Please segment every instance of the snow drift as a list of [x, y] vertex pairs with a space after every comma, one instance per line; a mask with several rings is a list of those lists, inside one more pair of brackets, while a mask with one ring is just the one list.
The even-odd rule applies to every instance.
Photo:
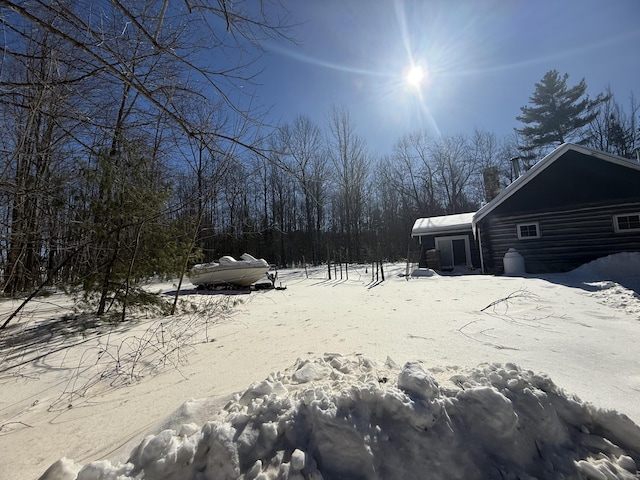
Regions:
[[640, 428], [622, 413], [599, 409], [565, 393], [546, 376], [523, 370], [512, 364], [485, 364], [467, 371], [454, 367], [425, 369], [419, 362], [408, 362], [401, 368], [388, 359], [383, 366], [361, 356], [345, 357], [333, 353], [316, 359], [300, 360], [289, 370], [272, 374], [236, 396], [213, 418], [201, 427], [192, 423], [148, 437], [132, 451], [126, 464], [97, 461], [82, 467], [65, 458], [53, 464], [41, 478], [45, 480], [158, 479], [335, 479], [422, 478], [443, 479], [506, 478], [574, 478], [589, 479], [636, 478], [640, 457]]

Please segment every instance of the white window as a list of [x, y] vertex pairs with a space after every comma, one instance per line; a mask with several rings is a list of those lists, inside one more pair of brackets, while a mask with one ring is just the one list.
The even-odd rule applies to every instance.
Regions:
[[614, 227], [616, 232], [622, 233], [627, 232], [640, 231], [640, 213], [635, 213], [631, 214], [618, 215], [614, 216]]
[[517, 230], [518, 238], [522, 240], [529, 239], [540, 238], [540, 233], [538, 221], [533, 223], [529, 223], [517, 224]]

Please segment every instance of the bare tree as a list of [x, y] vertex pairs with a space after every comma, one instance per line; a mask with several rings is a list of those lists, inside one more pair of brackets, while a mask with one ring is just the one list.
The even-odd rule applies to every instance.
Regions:
[[334, 166], [336, 179], [336, 213], [340, 232], [345, 236], [345, 247], [347, 251], [347, 259], [360, 258], [362, 218], [369, 172], [370, 164], [364, 141], [355, 132], [355, 127], [347, 109], [334, 106], [330, 111], [329, 122], [329, 149], [328, 154]]
[[431, 144], [430, 151], [435, 167], [435, 173], [441, 188], [443, 205], [447, 214], [463, 213], [472, 210], [477, 207], [468, 198], [468, 190], [470, 181], [476, 171], [474, 160], [470, 153], [467, 140], [462, 134], [453, 136], [444, 136]]
[[469, 185], [468, 192], [469, 197], [472, 202], [478, 205], [495, 197], [503, 186], [501, 179], [505, 166], [509, 166], [509, 158], [504, 158], [500, 149], [501, 145], [495, 134], [484, 131], [475, 130], [470, 141], [471, 157], [473, 160], [475, 171]]
[[435, 167], [431, 157], [430, 146], [431, 139], [422, 131], [403, 136], [394, 146], [393, 156], [391, 157], [388, 172], [390, 176], [384, 180], [392, 183], [405, 199], [405, 203], [412, 208], [414, 215], [430, 216], [442, 213], [442, 208], [439, 203], [438, 196], [439, 187], [436, 182]]
[[321, 130], [307, 116], [298, 115], [291, 124], [285, 124], [279, 129], [278, 144], [282, 154], [277, 157], [281, 163], [277, 164], [296, 179], [302, 199], [304, 215], [304, 227], [306, 257], [315, 262], [319, 261], [319, 237], [321, 225], [325, 186], [326, 182], [327, 162], [325, 155], [325, 148]]
[[50, 210], [53, 204], [59, 207], [65, 183], [64, 174], [68, 152], [69, 133], [73, 128], [66, 112], [73, 109], [72, 100], [74, 95], [68, 66], [61, 60], [68, 53], [56, 38], [47, 33], [23, 24], [11, 25], [11, 31], [16, 41], [8, 51], [3, 64], [1, 85], [3, 94], [0, 101], [5, 143], [2, 153], [2, 188], [8, 200], [7, 219], [6, 255], [2, 283], [4, 292], [14, 294], [31, 288], [40, 281], [45, 269], [54, 262], [55, 245], [59, 232], [56, 212]]
[[[224, 102], [232, 111], [243, 117], [250, 117], [252, 113], [235, 99], [235, 94], [259, 73], [253, 67], [256, 56], [254, 52], [266, 38], [287, 38], [286, 18], [287, 13], [279, 3], [263, 0], [257, 6], [246, 0], [235, 2], [205, 0], [198, 2], [169, 2], [165, 0], [112, 0], [96, 5], [90, 2], [57, 2], [53, 4], [35, 6], [27, 2], [0, 0], [0, 5], [42, 30], [72, 46], [77, 51], [80, 62], [105, 81], [127, 85], [132, 92], [145, 98], [150, 108], [159, 110], [186, 132], [192, 132], [195, 127], [181, 113], [180, 104], [175, 100], [183, 95], [207, 97], [213, 95]], [[216, 132], [217, 136], [251, 147], [232, 134]], [[140, 41], [134, 46], [122, 48], [123, 39], [134, 37]], [[143, 64], [131, 64], [131, 54], [145, 60]], [[208, 63], [213, 51], [218, 62]], [[241, 61], [223, 61], [226, 55]]]
[[[408, 173], [403, 174], [393, 157], [385, 157], [376, 164], [373, 174], [371, 193], [366, 203], [366, 215], [368, 220], [370, 249], [376, 254], [381, 254], [383, 258], [397, 258], [400, 252], [405, 253], [409, 233], [414, 222], [419, 216], [430, 216], [428, 212], [420, 211], [412, 197], [407, 193], [403, 183], [407, 179]], [[366, 254], [364, 260], [370, 261], [380, 257], [372, 258]]]
[[298, 215], [298, 203], [296, 199], [297, 185], [295, 179], [287, 169], [282, 167], [286, 164], [283, 146], [278, 143], [278, 139], [274, 139], [271, 150], [271, 163], [268, 168], [267, 177], [270, 218], [269, 227], [279, 265], [286, 264], [293, 259], [291, 250], [293, 246], [288, 240], [295, 229], [296, 219]]
[[605, 100], [600, 107], [598, 114], [591, 122], [588, 127], [589, 137], [587, 144], [593, 148], [627, 158], [635, 158], [640, 147], [640, 130], [637, 121], [640, 108], [633, 94], [630, 95], [628, 113], [615, 99], [609, 87], [604, 94]]

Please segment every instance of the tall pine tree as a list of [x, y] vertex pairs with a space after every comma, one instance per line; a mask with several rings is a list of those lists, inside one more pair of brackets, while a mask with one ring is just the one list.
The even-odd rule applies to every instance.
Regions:
[[576, 86], [567, 87], [568, 74], [560, 75], [557, 70], [551, 70], [545, 74], [541, 81], [535, 84], [535, 91], [531, 97], [529, 106], [521, 107], [522, 115], [518, 116], [517, 120], [525, 124], [521, 129], [514, 129], [523, 137], [525, 144], [519, 147], [525, 156], [541, 148], [552, 146], [558, 146], [565, 142], [584, 143], [587, 139], [582, 136], [583, 129], [597, 117], [598, 107], [606, 98], [602, 95], [598, 95], [593, 101], [585, 94], [587, 87], [584, 77]]

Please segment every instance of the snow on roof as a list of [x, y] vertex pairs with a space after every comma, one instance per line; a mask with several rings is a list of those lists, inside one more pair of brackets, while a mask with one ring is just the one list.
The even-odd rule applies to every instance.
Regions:
[[486, 204], [476, 212], [472, 220], [474, 233], [477, 223], [496, 207], [500, 205], [521, 188], [534, 178], [541, 172], [568, 151], [571, 150], [587, 155], [599, 158], [606, 161], [634, 169], [640, 170], [640, 164], [625, 158], [573, 144], [569, 143], [565, 143], [554, 150], [547, 155], [524, 174], [518, 178], [491, 201]]
[[470, 229], [475, 212], [441, 216], [422, 218], [417, 219], [412, 229], [412, 236], [428, 235], [434, 233], [441, 233], [461, 231]]

